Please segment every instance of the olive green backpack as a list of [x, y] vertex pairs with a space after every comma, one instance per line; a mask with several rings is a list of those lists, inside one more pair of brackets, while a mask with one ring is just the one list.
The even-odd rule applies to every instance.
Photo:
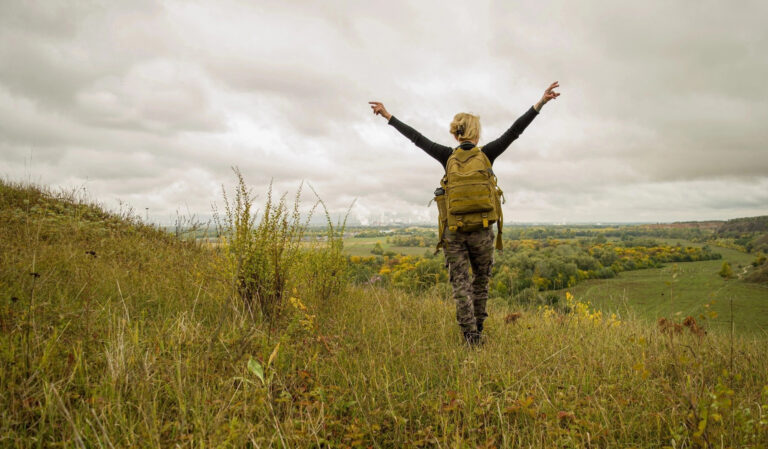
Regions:
[[439, 216], [439, 241], [436, 249], [442, 247], [444, 230], [468, 232], [488, 227], [496, 222], [498, 231], [495, 243], [497, 249], [502, 250], [502, 242], [501, 238], [503, 221], [501, 203], [504, 194], [497, 185], [497, 180], [489, 160], [478, 146], [466, 151], [459, 146], [447, 160], [445, 175], [441, 181], [441, 187], [436, 190], [434, 201], [438, 204]]

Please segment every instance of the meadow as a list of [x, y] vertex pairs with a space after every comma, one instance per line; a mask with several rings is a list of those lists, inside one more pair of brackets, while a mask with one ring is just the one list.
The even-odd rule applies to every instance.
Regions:
[[729, 262], [737, 273], [744, 272], [755, 257], [741, 251], [725, 248], [714, 249], [723, 255], [723, 260], [688, 262], [668, 265], [664, 267], [625, 272], [613, 279], [587, 281], [570, 289], [574, 295], [589, 299], [594, 306], [606, 311], [623, 311], [630, 309], [639, 316], [650, 321], [655, 321], [662, 317], [698, 316], [714, 312], [717, 316], [709, 320], [712, 330], [729, 332], [732, 320], [736, 332], [753, 332], [768, 337], [768, 286], [743, 282], [738, 279], [723, 279], [718, 273], [724, 261]]
[[[492, 301], [485, 345], [471, 349], [461, 341], [448, 292], [437, 285], [414, 292], [392, 285], [352, 282], [348, 256], [343, 254], [345, 226], [329, 223], [325, 238], [306, 243], [310, 234], [285, 200], [269, 198], [258, 216], [241, 184], [221, 215], [223, 244], [211, 245], [173, 235], [145, 224], [131, 213], [109, 213], [70, 194], [4, 182], [0, 184], [0, 350], [0, 447], [244, 447], [309, 448], [618, 447], [623, 448], [766, 447], [768, 443], [768, 375], [764, 364], [768, 351], [764, 336], [754, 333], [700, 332], [709, 322], [658, 326], [643, 319], [633, 308], [614, 316], [591, 307], [577, 292], [564, 296], [561, 307]], [[589, 288], [591, 279], [575, 286]], [[651, 273], [651, 269], [619, 274]]]

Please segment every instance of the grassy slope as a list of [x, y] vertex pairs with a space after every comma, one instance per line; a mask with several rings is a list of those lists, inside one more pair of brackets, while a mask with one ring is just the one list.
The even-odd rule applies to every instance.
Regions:
[[[761, 334], [765, 336], [768, 331], [768, 288], [759, 284], [747, 283], [737, 279], [725, 280], [718, 275], [724, 261], [728, 261], [737, 275], [754, 259], [754, 255], [731, 249], [718, 247], [714, 249], [723, 255], [722, 260], [668, 264], [663, 268], [624, 272], [613, 279], [587, 281], [569, 290], [576, 296], [591, 301], [595, 306], [605, 310], [625, 312], [628, 308], [643, 318], [654, 321], [660, 317], [697, 316], [710, 310], [717, 312], [717, 318], [710, 320], [712, 328], [720, 330], [730, 330], [731, 300], [733, 298], [733, 318], [736, 331]], [[713, 301], [709, 308], [704, 307]]]
[[[218, 447], [660, 447], [674, 438], [678, 447], [693, 447], [694, 442], [733, 440], [733, 444], [768, 444], [767, 395], [760, 397], [768, 379], [763, 362], [768, 354], [764, 341], [741, 336], [732, 341], [735, 357], [729, 358], [731, 341], [720, 336], [662, 335], [656, 328], [631, 319], [615, 326], [580, 315], [552, 316], [527, 310], [519, 321], [505, 325], [506, 307], [491, 303], [487, 345], [472, 351], [460, 343], [451, 303], [433, 293], [419, 297], [377, 288], [350, 288], [344, 295], [319, 303], [294, 293], [308, 308], [289, 307], [277, 331], [272, 332], [238, 308], [229, 295], [226, 266], [216, 254], [87, 207], [47, 199], [36, 191], [0, 185], [0, 330], [0, 447], [51, 446], [58, 442], [71, 447]], [[251, 356], [266, 366], [264, 383], [246, 368]], [[705, 415], [709, 416], [704, 434], [695, 436]], [[732, 365], [734, 377], [720, 377]]]

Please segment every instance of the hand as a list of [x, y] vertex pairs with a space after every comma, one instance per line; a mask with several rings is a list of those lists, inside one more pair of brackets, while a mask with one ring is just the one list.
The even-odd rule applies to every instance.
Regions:
[[560, 93], [555, 92], [554, 89], [559, 87], [559, 82], [555, 81], [546, 89], [543, 95], [539, 101], [534, 107], [538, 112], [541, 108], [541, 107], [549, 101], [556, 98], [560, 96]]
[[381, 102], [369, 101], [369, 103], [371, 106], [373, 113], [377, 115], [380, 115], [386, 119], [389, 120], [391, 119], [391, 114], [389, 113]]

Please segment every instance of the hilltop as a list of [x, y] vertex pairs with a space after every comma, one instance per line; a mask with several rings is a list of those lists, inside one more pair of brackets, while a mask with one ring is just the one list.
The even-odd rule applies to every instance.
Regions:
[[744, 233], [750, 233], [755, 232], [764, 233], [768, 233], [768, 215], [764, 216], [748, 217], [732, 219], [725, 222], [717, 229], [716, 233], [720, 236], [732, 236]]
[[[0, 365], [0, 445], [12, 447], [52, 446], [101, 447], [656, 447], [764, 447], [768, 442], [768, 377], [763, 362], [768, 355], [764, 337], [707, 332], [707, 316], [669, 318], [652, 326], [632, 316], [606, 315], [592, 308], [585, 299], [569, 296], [562, 307], [514, 307], [498, 301], [489, 303], [488, 339], [483, 347], [472, 350], [460, 342], [452, 305], [446, 291], [436, 288], [414, 295], [396, 288], [349, 284], [334, 244], [334, 229], [319, 246], [301, 246], [285, 269], [285, 295], [271, 316], [242, 300], [245, 290], [238, 280], [237, 238], [228, 239], [229, 246], [187, 241], [147, 225], [131, 215], [109, 213], [72, 195], [54, 194], [42, 188], [0, 183]], [[259, 248], [280, 241], [280, 227], [256, 227], [262, 246], [247, 249], [261, 263]]]
[[691, 229], [714, 230], [718, 230], [725, 222], [723, 221], [712, 220], [708, 221], [694, 221], [682, 222], [662, 223], [642, 225], [641, 226], [651, 229]]

